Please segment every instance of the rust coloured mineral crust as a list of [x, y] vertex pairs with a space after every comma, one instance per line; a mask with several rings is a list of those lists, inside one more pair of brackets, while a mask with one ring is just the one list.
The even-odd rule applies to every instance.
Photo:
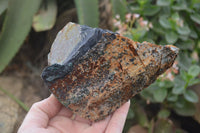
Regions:
[[[76, 60], [71, 64], [69, 62], [68, 66], [72, 65], [69, 71], [60, 78], [48, 83], [47, 84], [51, 92], [56, 96], [59, 101], [74, 113], [80, 116], [80, 117], [88, 119], [92, 121], [98, 121], [103, 119], [112, 113], [131, 98], [143, 89], [147, 87], [156, 80], [157, 77], [171, 67], [178, 53], [178, 49], [174, 46], [168, 45], [164, 46], [160, 46], [146, 42], [141, 43], [133, 41], [129, 39], [118, 34], [107, 33], [103, 33], [101, 40], [85, 54], [81, 57]], [[62, 69], [64, 72], [66, 68], [62, 65], [54, 64], [53, 66], [47, 67], [45, 71], [55, 70]], [[44, 81], [46, 76], [43, 76]]]

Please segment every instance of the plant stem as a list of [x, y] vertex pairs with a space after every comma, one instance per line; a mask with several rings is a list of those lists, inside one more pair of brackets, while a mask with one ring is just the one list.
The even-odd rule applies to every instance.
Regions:
[[18, 104], [26, 111], [27, 111], [28, 113], [29, 109], [22, 101], [17, 98], [12, 94], [6, 90], [0, 87], [0, 90], [8, 96]]

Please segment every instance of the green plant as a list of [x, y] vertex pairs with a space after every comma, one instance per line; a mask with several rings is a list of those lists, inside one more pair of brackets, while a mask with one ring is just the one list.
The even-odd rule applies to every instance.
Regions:
[[[200, 1], [194, 0], [190, 1], [182, 0], [137, 0], [135, 1], [128, 1], [127, 6], [126, 22], [118, 18], [114, 18], [115, 26], [116, 30], [122, 34], [136, 41], [147, 41], [161, 45], [172, 44], [180, 48], [180, 52], [178, 58], [175, 62], [175, 65], [170, 69], [163, 75], [157, 79], [157, 81], [147, 88], [142, 91], [140, 95], [141, 97], [139, 102], [136, 97], [135, 101], [140, 103], [145, 107], [145, 102], [140, 100], [144, 100], [150, 103], [158, 104], [160, 108], [157, 113], [157, 115], [150, 118], [154, 121], [160, 121], [160, 119], [165, 119], [166, 124], [172, 110], [175, 111], [178, 115], [185, 116], [193, 116], [196, 111], [195, 105], [198, 101], [199, 97], [196, 92], [191, 89], [192, 86], [200, 83], [199, 75], [200, 73], [200, 66], [199, 68], [200, 60], [199, 58], [200, 54], [200, 40], [199, 42], [200, 34]], [[145, 127], [148, 127], [149, 131], [156, 125], [153, 121], [153, 125], [147, 118], [146, 121], [148, 126], [141, 125]], [[131, 108], [133, 113], [137, 112], [137, 105], [136, 107]], [[137, 120], [137, 118], [133, 117], [132, 118]], [[145, 116], [141, 114], [141, 117]], [[133, 115], [139, 117], [138, 115]]]
[[40, 8], [34, 16], [33, 19], [32, 26], [36, 32], [39, 32], [48, 30], [52, 29], [55, 23], [56, 19], [57, 11], [57, 7], [56, 0], [49, 0], [45, 2], [42, 3], [44, 4], [41, 4]]
[[[0, 36], [0, 71], [1, 73], [6, 66], [7, 66], [10, 61], [14, 56], [19, 49], [25, 39], [25, 38], [29, 32], [30, 28], [31, 28], [33, 15], [35, 14], [38, 9], [40, 5], [40, 0], [29, 1], [23, 0], [10, 0], [8, 5], [6, 4], [5, 3], [3, 9], [5, 10], [7, 7], [7, 10], [2, 30]], [[28, 11], [27, 9], [28, 7]]]
[[188, 71], [181, 70], [180, 75], [175, 76], [174, 80], [173, 81], [175, 82], [171, 82], [171, 81], [167, 79], [163, 80], [161, 78], [159, 79], [153, 84], [148, 88], [141, 92], [141, 95], [144, 99], [149, 100], [156, 103], [162, 103], [163, 105], [162, 109], [172, 109], [176, 111], [179, 115], [187, 116], [191, 116], [194, 115], [195, 111], [194, 103], [197, 103], [198, 101], [198, 97], [196, 93], [193, 90], [189, 89], [188, 88], [193, 85], [199, 83], [200, 83], [200, 81], [197, 77], [198, 74], [200, 74], [200, 67], [195, 65], [192, 65], [189, 69]]
[[98, 0], [75, 0], [75, 3], [77, 8], [79, 23], [82, 24], [87, 25], [93, 27], [98, 27], [99, 19], [98, 4]]
[[[4, 0], [0, 1], [0, 27], [2, 22], [4, 24], [3, 25], [0, 29], [1, 30], [0, 35], [0, 73], [2, 72], [15, 55], [23, 43], [23, 42], [27, 36], [32, 26], [36, 32], [46, 31], [51, 29], [54, 25], [56, 20], [57, 10], [57, 1], [55, 0], [36, 0], [32, 1], [20, 0]], [[98, 27], [99, 19], [98, 21], [99, 16], [98, 7], [98, 0], [75, 0], [76, 6], [77, 6], [78, 16], [80, 24], [83, 24], [88, 25], [94, 27]], [[63, 3], [65, 3], [64, 0]]]
[[113, 15], [113, 16], [118, 15], [119, 15], [122, 20], [124, 21], [125, 19], [126, 11], [127, 9], [126, 10], [126, 6], [127, 8], [126, 3], [127, 5], [126, 0], [111, 0]]

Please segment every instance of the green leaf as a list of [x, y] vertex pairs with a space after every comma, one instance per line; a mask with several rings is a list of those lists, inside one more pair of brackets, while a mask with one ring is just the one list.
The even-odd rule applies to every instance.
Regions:
[[190, 18], [195, 22], [199, 24], [200, 24], [200, 15], [196, 13], [197, 14], [194, 14], [190, 15]]
[[7, 15], [4, 22], [2, 31], [0, 37], [0, 62], [1, 60], [0, 68], [0, 72], [4, 71], [3, 70], [8, 64], [14, 56], [19, 49], [26, 37], [30, 30], [32, 22], [33, 16], [35, 14], [39, 7], [41, 2], [41, 0], [34, 0], [30, 1], [24, 0], [10, 0], [9, 2]]
[[183, 108], [185, 103], [185, 98], [184, 100], [182, 96], [179, 96], [178, 99], [174, 104], [174, 106], [175, 106], [179, 108]]
[[83, 25], [87, 25], [91, 27], [98, 27], [99, 19], [98, 4], [98, 0], [75, 0], [76, 8], [77, 8], [78, 16], [79, 23]]
[[172, 81], [168, 80], [166, 80], [158, 82], [159, 87], [165, 89], [171, 88], [175, 85], [174, 84]]
[[159, 22], [161, 26], [167, 29], [170, 29], [171, 27], [171, 25], [167, 18], [167, 15], [163, 15], [159, 17]]
[[116, 14], [117, 16], [117, 14], [120, 15], [121, 20], [124, 21], [125, 19], [125, 15], [127, 11], [126, 6], [126, 0], [111, 0], [112, 7], [114, 18]]
[[196, 65], [193, 65], [189, 68], [188, 73], [188, 74], [193, 76], [194, 77], [198, 76], [200, 73], [200, 67]]
[[152, 102], [156, 102], [153, 96], [154, 94], [154, 92], [155, 90], [161, 88], [157, 85], [157, 81], [152, 84], [147, 88], [142, 91], [141, 92], [140, 94], [144, 99], [149, 100]]
[[171, 0], [157, 0], [156, 4], [159, 6], [169, 6], [171, 2]]
[[160, 7], [153, 5], [147, 5], [144, 7], [143, 14], [143, 15], [148, 16], [152, 16], [159, 12], [160, 11]]
[[200, 8], [200, 4], [199, 0], [196, 1], [199, 1], [195, 4], [193, 4], [193, 8], [197, 10], [197, 12]]
[[151, 119], [148, 129], [148, 133], [153, 133], [154, 129], [155, 123], [154, 119]]
[[198, 0], [191, 0], [191, 1], [193, 5], [198, 4], [196, 5], [200, 4], [200, 1]]
[[180, 35], [179, 33], [179, 38], [183, 41], [187, 41], [189, 37], [189, 35]]
[[199, 38], [198, 37], [197, 33], [192, 29], [190, 34], [190, 38], [191, 37], [195, 39]]
[[157, 34], [164, 35], [165, 35], [165, 29], [164, 31], [163, 27], [160, 27], [162, 26], [158, 23], [154, 22], [153, 25], [153, 32], [154, 30]]
[[133, 40], [138, 41], [139, 41], [140, 38], [144, 37], [144, 36], [146, 33], [147, 32], [145, 28], [143, 27], [138, 27], [137, 29], [135, 28], [134, 27], [131, 31], [133, 36]]
[[171, 18], [167, 19], [169, 20], [171, 27], [172, 30], [175, 31], [176, 31], [176, 27], [177, 25], [176, 20], [175, 20]]
[[165, 6], [163, 7], [162, 7], [160, 12], [159, 13], [160, 15], [164, 14], [162, 15], [167, 14], [168, 14], [169, 17], [172, 11], [171, 10], [171, 6]]
[[160, 118], [164, 118], [165, 119], [169, 117], [170, 113], [170, 111], [166, 109], [162, 109], [158, 114], [159, 119]]
[[133, 119], [135, 115], [133, 110], [130, 108], [127, 116], [127, 119]]
[[156, 123], [154, 128], [154, 132], [152, 133], [173, 133], [174, 132], [172, 123], [168, 120], [166, 119], [158, 119]]
[[139, 42], [140, 40], [140, 42], [147, 41], [147, 42], [155, 44], [155, 42], [150, 38], [144, 37], [146, 38], [140, 38]]
[[124, 36], [130, 39], [133, 39], [133, 35], [129, 32], [126, 33], [122, 36]]
[[196, 109], [194, 104], [190, 102], [184, 101], [182, 98], [183, 104], [182, 102], [182, 106], [177, 106], [177, 104], [175, 104], [173, 108], [177, 114], [184, 116], [193, 116], [195, 113]]
[[173, 31], [169, 31], [165, 34], [165, 38], [168, 43], [174, 44], [177, 40], [178, 39], [178, 35]]
[[39, 9], [38, 13], [34, 16], [33, 20], [33, 24], [32, 25], [35, 31], [39, 32], [49, 30], [54, 26], [56, 19], [57, 11], [57, 7], [56, 0], [49, 0], [44, 2], [47, 2], [45, 3], [44, 3], [40, 9]]
[[168, 42], [164, 39], [162, 39], [159, 43], [159, 45], [166, 45]]
[[139, 4], [141, 7], [142, 7], [147, 4], [148, 4], [148, 0], [136, 0]]
[[185, 89], [185, 83], [186, 85], [185, 80], [184, 82], [180, 76], [176, 76], [174, 80], [174, 86], [172, 90], [172, 93], [175, 94], [180, 94], [184, 93]]
[[137, 106], [136, 104], [134, 108], [133, 108], [135, 113], [135, 117], [139, 124], [143, 126], [144, 127], [148, 127], [149, 125], [149, 121], [145, 112], [143, 108], [141, 107], [143, 106], [141, 106], [137, 104]]
[[162, 88], [158, 88], [160, 89], [156, 89], [153, 94], [154, 98], [157, 102], [163, 102], [167, 95], [167, 90]]
[[180, 12], [174, 12], [171, 16], [172, 20], [179, 21], [181, 19], [179, 13]]
[[182, 35], [189, 35], [191, 31], [190, 32], [190, 28], [186, 25], [182, 26], [183, 27], [177, 26], [176, 28], [177, 32]]
[[190, 90], [186, 90], [184, 94], [185, 99], [190, 102], [195, 103], [199, 102], [198, 101], [198, 96], [194, 91]]
[[190, 11], [187, 6], [187, 4], [185, 0], [182, 0], [182, 1], [172, 6], [173, 11], [174, 10], [179, 10], [177, 11], [183, 10]]
[[178, 87], [174, 87], [172, 91], [173, 94], [178, 94], [176, 95], [184, 93], [185, 89], [185, 87], [183, 86], [176, 86]]
[[0, 15], [7, 9], [8, 5], [8, 0], [1, 0], [0, 3]]
[[[136, 13], [141, 14], [142, 10], [139, 6], [135, 5], [137, 6], [131, 6], [129, 7], [131, 11], [132, 12]], [[127, 6], [129, 6], [128, 4]]]
[[178, 60], [179, 64], [178, 64], [180, 68], [185, 69], [183, 70], [187, 71], [191, 65], [192, 61], [191, 63], [191, 58], [189, 58], [186, 52], [179, 52]]
[[167, 97], [167, 100], [171, 102], [175, 102], [178, 98], [178, 95], [171, 93], [169, 93]]
[[[180, 75], [183, 81], [184, 81], [188, 83], [188, 82], [194, 77], [190, 75], [185, 71], [181, 69], [180, 70]], [[185, 85], [185, 87], [186, 87], [186, 86]]]
[[190, 80], [188, 86], [197, 85], [195, 84], [200, 84], [200, 79], [196, 79], [194, 78]]
[[[187, 49], [192, 50], [193, 50], [193, 49], [195, 45], [195, 44], [194, 40], [188, 39], [186, 41], [177, 43], [176, 46], [181, 49], [184, 50], [189, 50]], [[179, 35], [179, 37], [180, 37], [180, 36]]]
[[153, 95], [150, 90], [146, 89], [145, 88], [142, 92], [141, 90], [141, 93], [138, 93], [146, 100], [151, 100], [149, 101], [154, 102], [155, 101], [153, 97]]

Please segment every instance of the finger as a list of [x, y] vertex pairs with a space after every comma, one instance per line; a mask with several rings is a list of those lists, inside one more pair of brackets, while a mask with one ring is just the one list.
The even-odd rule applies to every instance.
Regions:
[[73, 114], [72, 111], [67, 108], [63, 106], [62, 105], [61, 109], [57, 115], [57, 116], [61, 116], [70, 118]]
[[39, 102], [33, 104], [30, 110], [24, 120], [20, 128], [33, 127], [46, 127], [48, 123], [49, 119], [56, 115], [59, 111], [61, 107], [61, 105], [57, 99], [52, 95], [46, 99], [43, 100]]
[[77, 115], [76, 114], [74, 121], [76, 122], [87, 123], [89, 125], [92, 123], [88, 120], [81, 117]]
[[80, 132], [84, 132], [82, 131], [86, 129], [91, 126], [86, 122], [87, 123], [83, 122], [80, 122], [75, 120], [71, 120], [70, 118], [57, 115], [58, 116], [56, 116], [50, 120], [49, 124], [48, 125], [47, 129], [55, 128], [59, 130], [59, 131], [63, 133], [66, 132], [72, 133], [77, 132], [77, 133]]
[[[39, 109], [47, 115], [48, 115], [48, 117], [49, 119], [56, 115], [60, 110], [62, 106], [61, 104], [52, 93], [49, 98], [48, 96], [48, 98], [43, 100], [40, 102], [36, 103], [35, 107], [37, 110], [37, 108]], [[33, 107], [34, 109], [34, 104]]]
[[123, 129], [124, 125], [128, 112], [130, 105], [130, 99], [129, 101], [125, 103], [125, 104], [115, 111], [107, 127], [106, 132], [107, 133], [114, 133], [112, 132], [117, 133], [121, 133]]
[[88, 132], [97, 132], [95, 133], [100, 132], [102, 132], [100, 133], [105, 132], [105, 130], [111, 118], [111, 116], [106, 117], [105, 119], [98, 122], [93, 123], [89, 129], [88, 127]]
[[32, 109], [28, 112], [35, 112], [40, 113], [38, 112], [43, 113], [49, 118], [49, 119], [56, 115], [60, 110], [62, 106], [60, 102], [57, 100], [55, 96], [51, 94], [49, 97], [41, 101], [34, 104], [33, 105], [31, 108]]

